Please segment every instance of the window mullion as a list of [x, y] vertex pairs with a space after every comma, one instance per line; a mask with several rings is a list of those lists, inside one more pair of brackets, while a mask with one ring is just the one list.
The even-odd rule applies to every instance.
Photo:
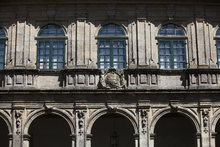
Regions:
[[110, 40], [110, 67], [113, 68], [113, 48], [114, 50], [113, 45], [113, 40]]
[[53, 47], [53, 41], [55, 40], [50, 40], [50, 46], [49, 59], [49, 69], [53, 69], [52, 66], [52, 61]]
[[174, 69], [174, 56], [173, 45], [173, 41], [175, 40], [170, 40], [171, 46], [171, 58], [170, 62], [171, 66], [171, 69]]

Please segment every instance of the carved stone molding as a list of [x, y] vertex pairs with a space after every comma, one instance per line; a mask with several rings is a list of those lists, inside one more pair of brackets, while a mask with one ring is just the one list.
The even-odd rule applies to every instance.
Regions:
[[202, 109], [202, 116], [203, 122], [204, 132], [207, 133], [208, 133], [209, 129], [208, 130], [209, 118], [209, 109]]
[[141, 110], [140, 111], [141, 121], [142, 131], [140, 131], [144, 134], [148, 133], [147, 132], [147, 118], [148, 110], [144, 109], [143, 109]]
[[15, 110], [15, 120], [16, 130], [16, 134], [19, 135], [21, 134], [21, 130], [22, 120], [22, 116], [23, 110]]
[[77, 111], [78, 123], [77, 121], [78, 125], [78, 130], [79, 128], [78, 132], [80, 136], [84, 133], [84, 124], [85, 112], [81, 110], [79, 111]]
[[99, 88], [108, 89], [124, 89], [125, 87], [125, 81], [124, 74], [123, 70], [113, 69], [110, 69], [106, 70], [102, 70], [100, 75], [99, 82]]

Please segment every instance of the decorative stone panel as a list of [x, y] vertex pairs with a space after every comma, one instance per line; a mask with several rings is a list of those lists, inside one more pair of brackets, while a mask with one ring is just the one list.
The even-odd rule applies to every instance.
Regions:
[[99, 76], [99, 70], [83, 69], [67, 69], [63, 71], [64, 79], [64, 84], [63, 84], [65, 88], [82, 89], [93, 89], [97, 88]]
[[189, 87], [194, 88], [192, 87], [205, 86], [219, 86], [218, 78], [220, 74], [218, 70], [219, 69], [189, 69], [185, 72], [188, 74], [188, 83]]
[[148, 87], [153, 87], [158, 85], [158, 70], [152, 69], [138, 69], [134, 70], [128, 69], [125, 71], [125, 75], [127, 84], [127, 88], [130, 89], [130, 88], [132, 89], [136, 88], [134, 89], [142, 89]]
[[1, 82], [0, 86], [3, 87], [21, 87], [19, 86], [26, 87], [35, 87], [37, 83], [38, 70], [24, 70], [21, 69], [17, 70], [5, 70], [0, 73], [0, 78]]

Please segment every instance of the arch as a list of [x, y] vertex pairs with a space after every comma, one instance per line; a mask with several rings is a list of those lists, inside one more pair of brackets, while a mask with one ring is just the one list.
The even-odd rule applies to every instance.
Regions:
[[[156, 36], [186, 36], [186, 31], [183, 27], [183, 26], [177, 24], [172, 22], [168, 22], [170, 23], [166, 23], [159, 25], [158, 30], [155, 32], [157, 32]], [[165, 29], [169, 28], [169, 27], [174, 29], [176, 31], [177, 30], [181, 31], [178, 33], [180, 34], [176, 34], [176, 32], [173, 33], [175, 34], [167, 34], [167, 32], [164, 32], [164, 34], [160, 34], [163, 29]]]
[[99, 24], [95, 32], [96, 37], [99, 36], [99, 33], [102, 28], [110, 24], [113, 24], [119, 27], [120, 27], [120, 28], [123, 32], [125, 34], [121, 36], [127, 36], [127, 31], [126, 27], [122, 24], [120, 24], [116, 22], [105, 22], [107, 23]]
[[0, 37], [6, 37], [6, 32], [4, 28], [0, 27]]
[[[161, 109], [156, 112], [153, 117], [151, 122], [150, 123], [150, 134], [154, 134], [156, 124], [159, 120], [162, 117], [167, 114], [171, 113], [172, 111], [173, 110], [169, 107], [168, 107]], [[197, 116], [191, 112], [191, 111], [187, 109], [182, 107], [178, 107], [177, 113], [181, 114], [185, 116], [190, 119], [193, 123], [198, 134], [199, 132], [200, 134], [200, 126]]]
[[0, 113], [0, 119], [2, 119], [5, 123], [7, 126], [9, 134], [12, 134], [12, 126], [11, 119], [8, 115], [8, 114], [1, 110]]
[[71, 134], [72, 134], [76, 133], [73, 131], [75, 130], [74, 123], [71, 118], [71, 117], [68, 113], [63, 110], [56, 108], [51, 108], [50, 110], [49, 108], [49, 113], [47, 109], [43, 109], [37, 110], [31, 113], [28, 117], [24, 125], [24, 134], [28, 134], [29, 129], [33, 121], [39, 117], [46, 114], [54, 114], [59, 116], [63, 118], [68, 124], [69, 125]]
[[220, 109], [219, 109], [215, 112], [214, 113], [214, 114], [211, 120], [211, 129], [212, 133], [214, 133], [216, 128], [216, 126], [218, 122], [220, 119]]
[[[123, 116], [128, 119], [131, 123], [133, 127], [135, 135], [136, 134], [138, 134], [138, 125], [137, 121], [133, 115], [132, 113], [125, 109], [120, 108], [116, 108], [114, 113], [119, 114]], [[97, 120], [102, 116], [109, 113], [109, 110], [105, 108], [98, 110], [94, 113], [91, 116], [88, 121], [88, 124], [86, 130], [87, 134], [91, 134], [91, 131], [94, 124], [96, 120]]]
[[220, 28], [217, 28], [215, 36], [220, 37]]
[[47, 24], [40, 28], [37, 35], [38, 36], [42, 37], [43, 35], [43, 37], [48, 36], [65, 36], [65, 32], [63, 28], [64, 27], [62, 27], [59, 25], [54, 23], [51, 23]]

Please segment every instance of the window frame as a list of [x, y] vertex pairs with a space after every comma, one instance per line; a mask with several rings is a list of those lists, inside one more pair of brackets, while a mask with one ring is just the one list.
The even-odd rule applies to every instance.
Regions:
[[[126, 40], [124, 39], [119, 39], [111, 38], [109, 39], [99, 39], [98, 42], [98, 48], [97, 52], [98, 58], [97, 57], [98, 61], [98, 65], [99, 69], [109, 69], [114, 68], [114, 53], [113, 52], [114, 48], [113, 47], [113, 42], [116, 41], [120, 42], [120, 41], [122, 42], [123, 41], [125, 45], [123, 49], [124, 54], [122, 55], [124, 59], [123, 62], [118, 61], [118, 62], [115, 63], [119, 63], [117, 64], [122, 63], [123, 63], [123, 68], [116, 68], [119, 69], [125, 69], [126, 67]], [[100, 68], [100, 62], [100, 56], [103, 56], [99, 54], [99, 50], [100, 50], [99, 46], [100, 42], [99, 44], [100, 41], [109, 41], [110, 43], [110, 53], [109, 55], [110, 59], [109, 64], [110, 64], [109, 68]], [[116, 55], [115, 56], [121, 56], [118, 54]], [[107, 62], [101, 62], [101, 63], [105, 63], [104, 64]]]
[[[161, 63], [165, 63], [165, 64], [168, 62], [164, 61], [166, 62], [161, 62], [160, 60], [160, 56], [167, 56], [166, 54], [162, 55], [160, 55], [160, 54], [159, 51], [160, 53], [159, 42], [162, 41], [169, 41], [170, 43], [170, 56], [169, 54], [170, 60], [170, 68], [161, 68], [159, 69], [166, 70], [180, 70], [185, 69], [187, 65], [186, 56], [186, 40], [182, 39], [172, 38], [174, 39], [168, 38], [164, 39], [166, 38], [162, 39], [159, 39], [158, 42], [158, 52], [159, 68], [161, 64]], [[184, 50], [185, 54], [184, 54], [178, 55], [180, 54], [174, 55], [174, 51], [173, 42], [175, 41], [183, 41], [184, 45]], [[183, 61], [174, 61], [174, 56], [184, 56]], [[178, 63], [183, 63], [183, 66], [185, 67], [181, 68], [174, 68], [174, 63], [180, 64]]]
[[[122, 26], [114, 23], [108, 23], [108, 24], [102, 25], [102, 26], [99, 30], [96, 37], [95, 38], [97, 41], [97, 65], [99, 69], [126, 69], [127, 67], [127, 42], [128, 36], [127, 36], [125, 31]], [[113, 65], [114, 67], [113, 62], [114, 64], [113, 58], [114, 54], [113, 56], [113, 44], [112, 42], [115, 41], [124, 41], [125, 46], [124, 47], [124, 52], [123, 57], [124, 55], [124, 62], [123, 60], [124, 67], [122, 68], [114, 68]], [[107, 41], [111, 42], [110, 45], [110, 63], [109, 61], [110, 67], [108, 68], [100, 68], [100, 57], [99, 52], [100, 48], [99, 47], [99, 42], [101, 41]], [[105, 25], [109, 25], [109, 24], [113, 24], [119, 27], [120, 27], [120, 29], [124, 32], [124, 36], [117, 35], [113, 36], [115, 35], [100, 35], [99, 37], [99, 33], [101, 30]], [[118, 61], [117, 64], [122, 63]], [[116, 56], [121, 56], [119, 55], [118, 55]]]
[[[36, 61], [37, 65], [37, 69], [39, 69], [41, 71], [59, 71], [64, 69], [66, 62], [66, 48], [67, 48], [66, 46], [68, 37], [66, 36], [65, 36], [66, 34], [62, 26], [55, 24], [51, 24], [53, 25], [59, 26], [61, 30], [62, 29], [63, 30], [64, 36], [36, 36], [35, 39], [36, 41], [37, 39], [37, 45], [36, 43], [37, 49], [37, 59], [36, 57], [37, 63]], [[62, 41], [64, 42], [63, 53], [63, 67], [61, 68], [53, 69], [52, 65], [54, 64], [52, 63], [59, 63], [57, 62], [53, 62], [52, 60], [53, 52], [52, 54], [53, 49], [52, 44], [54, 41]], [[49, 60], [48, 64], [49, 62], [49, 67], [48, 69], [44, 68], [40, 69], [40, 63], [41, 63], [39, 58], [40, 56], [40, 54], [39, 43], [41, 41], [47, 42], [46, 41], [50, 42], [50, 47]], [[52, 25], [50, 24], [47, 24], [40, 28], [39, 33], [38, 31], [38, 35], [40, 35], [39, 34], [41, 30], [42, 29], [48, 25]], [[48, 62], [44, 62], [42, 63], [47, 63]], [[44, 55], [45, 57], [45, 54]]]
[[[181, 26], [178, 25], [174, 23], [166, 23], [168, 24], [161, 25], [160, 29], [159, 29], [156, 37], [155, 38], [157, 41], [158, 57], [158, 61], [159, 69], [164, 70], [183, 70], [187, 68], [187, 41], [188, 37], [186, 35], [185, 29]], [[171, 45], [170, 48], [171, 55], [170, 53], [169, 57], [170, 55], [170, 68], [161, 68], [161, 63], [166, 63], [166, 60], [165, 62], [161, 62], [160, 59], [160, 49], [159, 44], [160, 46], [160, 41], [169, 41]], [[182, 56], [184, 56], [183, 60], [185, 61], [174, 61], [174, 57], [175, 55], [173, 53], [174, 48], [173, 46], [173, 42], [175, 41], [183, 41], [184, 43], [184, 53], [186, 53], [181, 55]], [[160, 35], [160, 30], [165, 26], [170, 24], [174, 25], [182, 29], [183, 35]], [[174, 63], [184, 63], [183, 66], [183, 68], [174, 68]], [[180, 55], [176, 55], [179, 56], [180, 56]]]
[[3, 52], [3, 56], [2, 54], [3, 58], [2, 61], [4, 62], [0, 62], [1, 65], [2, 63], [2, 69], [0, 67], [0, 70], [3, 70], [5, 69], [6, 60], [5, 62], [6, 58], [6, 54], [7, 42], [6, 42], [8, 39], [7, 35], [6, 37], [6, 32], [4, 28], [0, 27], [0, 28], [4, 33], [4, 35], [0, 37], [0, 43], [1, 41], [4, 45]]

